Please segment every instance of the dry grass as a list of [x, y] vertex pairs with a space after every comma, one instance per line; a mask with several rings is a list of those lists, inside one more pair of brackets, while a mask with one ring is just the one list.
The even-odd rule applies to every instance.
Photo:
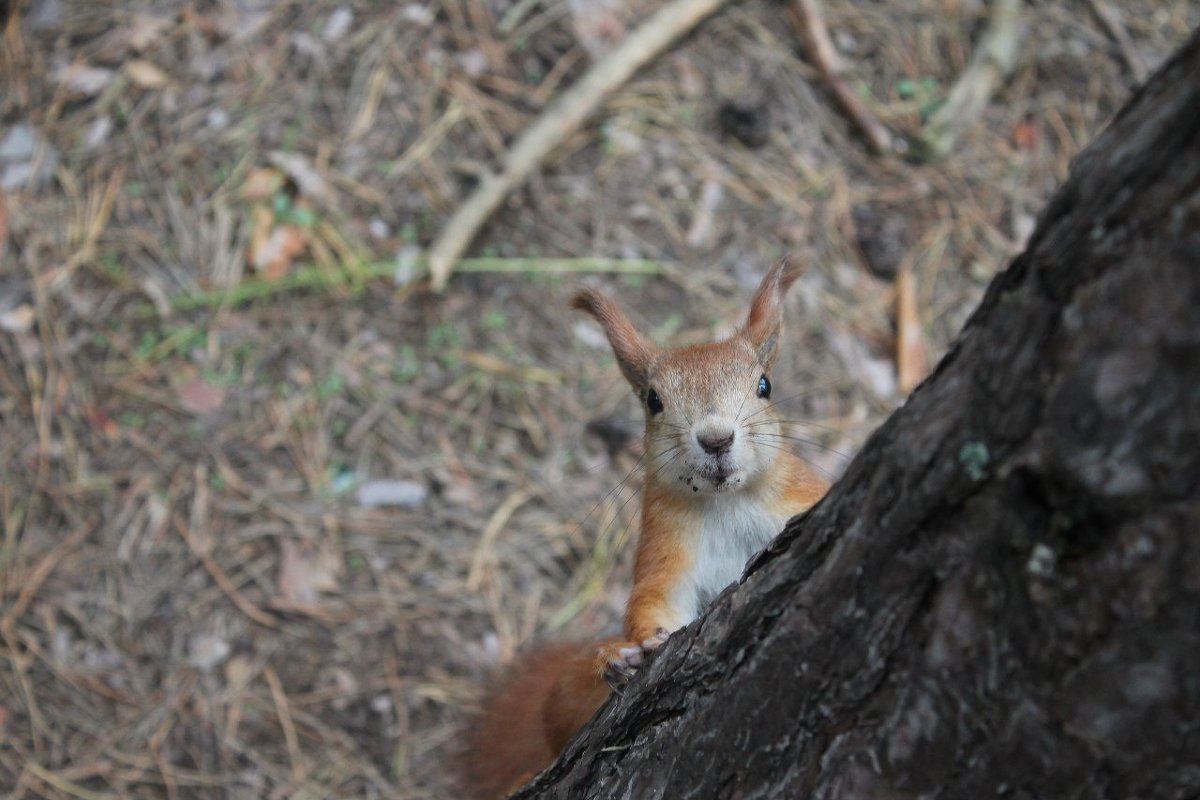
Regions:
[[[947, 162], [925, 166], [869, 155], [802, 59], [784, 8], [767, 0], [734, 4], [620, 90], [493, 218], [471, 252], [497, 258], [640, 257], [671, 265], [666, 276], [458, 275], [444, 297], [373, 278], [361, 265], [427, 246], [473, 180], [589, 62], [564, 4], [470, 1], [341, 5], [325, 1], [302, 4], [36, 4], [7, 21], [0, 56], [0, 134], [28, 121], [62, 157], [46, 183], [7, 194], [7, 244], [0, 247], [0, 312], [23, 308], [33, 324], [0, 331], [0, 781], [7, 797], [448, 797], [442, 761], [489, 668], [538, 636], [597, 633], [620, 612], [637, 477], [632, 447], [588, 433], [589, 421], [636, 430], [638, 413], [594, 331], [562, 310], [571, 287], [586, 279], [608, 284], [662, 340], [706, 338], [739, 315], [747, 290], [772, 258], [793, 250], [811, 266], [792, 300], [788, 361], [776, 380], [817, 464], [833, 473], [892, 406], [892, 285], [865, 270], [867, 258], [912, 270], [918, 307], [934, 356], [942, 353], [990, 277], [1019, 248], [1035, 214], [1074, 156], [1130, 94], [1131, 64], [1159, 62], [1200, 20], [1190, 0], [1107, 2], [1104, 21], [1085, 4], [1038, 3], [1024, 10], [1023, 53], [1015, 75]], [[827, 21], [857, 89], [893, 131], [910, 134], [967, 62], [986, 7], [962, 0], [826, 1]], [[255, 170], [276, 165], [292, 177], [279, 196], [300, 206], [308, 259], [322, 280], [184, 311], [171, 308], [181, 295], [264, 283], [244, 263], [255, 211], [242, 189]], [[768, 143], [755, 151], [721, 138], [717, 109], [724, 97], [759, 102], [770, 114]], [[417, 508], [363, 508], [354, 485], [375, 478], [408, 479], [429, 492]], [[111, 70], [98, 88], [78, 86], [82, 66]], [[354, 18], [341, 34], [327, 28], [343, 6]]]

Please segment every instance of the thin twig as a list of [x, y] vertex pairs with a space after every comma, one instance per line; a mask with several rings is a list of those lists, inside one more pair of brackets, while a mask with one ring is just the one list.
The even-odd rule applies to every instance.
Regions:
[[1137, 52], [1123, 24], [1114, 9], [1103, 0], [1088, 0], [1093, 12], [1108, 33], [1116, 43], [1123, 59], [1138, 83], [1143, 83], [1148, 73], [1147, 65]]
[[429, 261], [432, 289], [443, 290], [450, 274], [479, 229], [508, 193], [522, 182], [555, 147], [575, 132], [606, 96], [629, 79], [638, 69], [657, 55], [673, 41], [720, 8], [728, 0], [675, 0], [655, 14], [598, 63], [578, 82], [569, 89], [524, 132], [509, 151], [500, 174], [485, 176], [474, 192], [457, 210], [444, 227], [430, 250]]
[[0, 621], [0, 631], [11, 633], [16, 619], [23, 614], [38, 591], [64, 558], [75, 550], [92, 532], [96, 526], [96, 522], [88, 522], [83, 524], [64, 541], [47, 553], [24, 581], [17, 599]]
[[470, 592], [477, 593], [482, 583], [483, 573], [496, 538], [517, 508], [527, 501], [530, 495], [522, 489], [515, 489], [491, 516], [478, 540], [467, 577], [467, 587]]
[[1017, 22], [1022, 0], [993, 0], [991, 14], [987, 27], [968, 65], [951, 89], [944, 104], [935, 111], [914, 140], [914, 156], [923, 160], [937, 160], [945, 157], [952, 151], [962, 133], [979, 119], [995, 88], [1015, 69], [1019, 48]]
[[234, 582], [207, 551], [201, 547], [193, 535], [188, 524], [179, 514], [175, 514], [172, 518], [178, 531], [193, 554], [199, 559], [212, 578], [242, 613], [255, 622], [267, 627], [275, 627], [277, 623], [276, 619], [259, 608], [241, 593]]
[[879, 154], [891, 152], [894, 147], [892, 135], [844, 80], [844, 66], [830, 38], [821, 9], [820, 0], [793, 0], [791, 8], [794, 23], [798, 29], [805, 51], [850, 121], [858, 127], [873, 152]]
[[85, 800], [114, 800], [117, 796], [109, 793], [95, 792], [77, 784], [54, 772], [42, 766], [32, 759], [25, 763], [25, 770], [31, 773], [43, 782], [68, 795]]
[[269, 687], [289, 754], [293, 778], [296, 783], [300, 783], [304, 780], [305, 772], [303, 759], [298, 737], [292, 717], [287, 697], [277, 673], [272, 666], [266, 665], [262, 671]]

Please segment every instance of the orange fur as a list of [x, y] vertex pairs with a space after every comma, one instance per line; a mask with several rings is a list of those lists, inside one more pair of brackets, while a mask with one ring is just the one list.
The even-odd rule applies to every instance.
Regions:
[[609, 690], [601, 674], [595, 671], [596, 643], [559, 643], [525, 654], [507, 678], [495, 686], [484, 704], [484, 712], [468, 731], [461, 755], [461, 773], [467, 792], [481, 800], [490, 800], [510, 794], [551, 763], [575, 731], [587, 721], [607, 697]]
[[775, 407], [755, 391], [775, 362], [782, 328], [782, 298], [801, 273], [798, 264], [784, 259], [769, 270], [754, 296], [745, 325], [728, 340], [674, 349], [660, 349], [649, 343], [612, 300], [596, 290], [581, 290], [571, 305], [592, 315], [603, 326], [623, 374], [647, 408], [645, 438], [647, 459], [641, 526], [634, 566], [634, 585], [626, 608], [624, 637], [587, 645], [554, 645], [521, 658], [521, 669], [489, 699], [483, 716], [469, 737], [466, 773], [477, 798], [496, 798], [519, 787], [552, 761], [577, 729], [589, 720], [610, 693], [605, 673], [616, 664], [632, 672], [641, 661], [632, 658], [661, 644], [660, 631], [671, 632], [690, 622], [721, 588], [737, 579], [747, 558], [767, 543], [789, 517], [807, 510], [823, 496], [828, 486], [805, 463], [779, 445], [784, 428]]

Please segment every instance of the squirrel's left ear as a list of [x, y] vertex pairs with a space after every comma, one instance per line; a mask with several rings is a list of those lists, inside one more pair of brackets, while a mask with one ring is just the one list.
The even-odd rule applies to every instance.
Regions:
[[755, 348], [763, 366], [768, 369], [772, 366], [777, 353], [782, 324], [783, 299], [787, 291], [803, 272], [801, 265], [793, 258], [785, 257], [772, 266], [762, 280], [754, 296], [744, 330], [744, 334]]

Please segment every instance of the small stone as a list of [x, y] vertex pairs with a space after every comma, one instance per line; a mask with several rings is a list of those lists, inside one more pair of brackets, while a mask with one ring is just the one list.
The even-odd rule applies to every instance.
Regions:
[[0, 164], [5, 165], [0, 175], [0, 189], [15, 190], [23, 187], [36, 188], [45, 183], [54, 173], [59, 161], [58, 151], [43, 139], [32, 126], [22, 123], [13, 127], [0, 143]]
[[231, 651], [231, 646], [225, 639], [209, 634], [198, 634], [189, 641], [189, 650], [188, 663], [204, 672], [209, 672], [227, 659]]
[[39, 138], [33, 126], [26, 123], [19, 123], [11, 128], [9, 132], [0, 143], [0, 161], [23, 161], [31, 159], [35, 153], [39, 143]]
[[360, 485], [356, 493], [356, 498], [359, 505], [368, 508], [391, 506], [406, 508], [417, 508], [424, 504], [429, 493], [425, 486], [414, 481], [385, 479], [369, 480]]
[[346, 6], [341, 6], [330, 15], [321, 34], [323, 40], [330, 43], [340, 40], [349, 30], [353, 22], [354, 16], [352, 10]]

